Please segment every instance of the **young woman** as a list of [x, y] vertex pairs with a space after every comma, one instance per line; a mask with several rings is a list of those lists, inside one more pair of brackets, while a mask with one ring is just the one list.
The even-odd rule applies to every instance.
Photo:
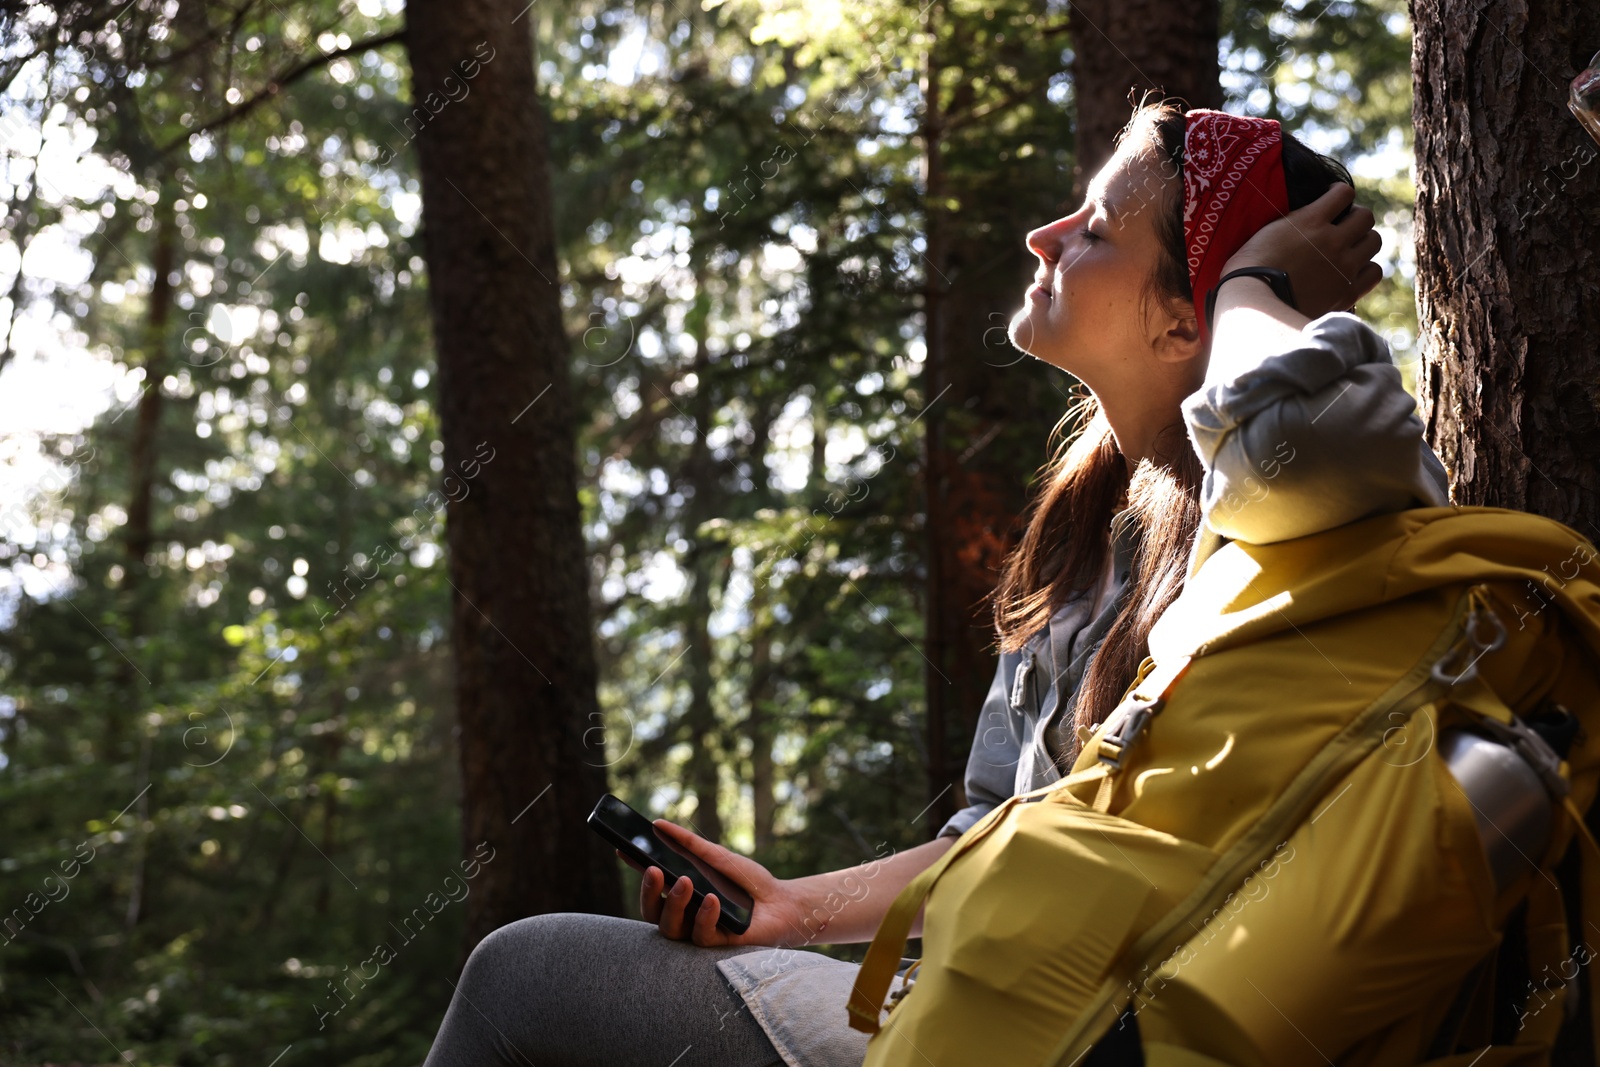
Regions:
[[[427, 1066], [627, 1064], [828, 1067], [862, 1062], [867, 1035], [848, 1029], [845, 1008], [858, 967], [794, 947], [869, 940], [898, 891], [941, 856], [961, 833], [1008, 796], [1055, 781], [1075, 757], [1080, 731], [1103, 720], [1131, 681], [1153, 623], [1177, 595], [1194, 564], [1224, 537], [1263, 542], [1295, 537], [1381, 511], [1445, 501], [1444, 471], [1422, 441], [1422, 428], [1381, 339], [1344, 313], [1379, 280], [1371, 212], [1357, 207], [1344, 169], [1278, 132], [1277, 124], [1160, 104], [1138, 108], [1081, 208], [1027, 235], [1039, 268], [1010, 332], [1017, 347], [1077, 377], [1091, 392], [1085, 411], [1062, 420], [1085, 427], [1045, 468], [1023, 540], [1009, 560], [994, 597], [1001, 659], [978, 723], [965, 780], [968, 803], [925, 845], [853, 868], [788, 881], [665, 820], [657, 828], [746, 887], [756, 901], [750, 930], [734, 938], [718, 928], [714, 896], [687, 923], [688, 879], [666, 888], [659, 870], [645, 872], [640, 896], [645, 923], [590, 915], [541, 915], [498, 929], [472, 953]], [[1241, 268], [1270, 268], [1260, 273], [1220, 280]]]

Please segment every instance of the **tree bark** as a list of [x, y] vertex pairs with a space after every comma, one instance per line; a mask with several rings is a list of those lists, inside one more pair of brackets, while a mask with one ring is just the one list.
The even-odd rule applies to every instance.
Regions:
[[776, 770], [773, 754], [774, 735], [777, 722], [770, 709], [777, 679], [772, 658], [772, 637], [773, 623], [766, 581], [761, 581], [753, 590], [749, 607], [751, 622], [750, 679], [747, 698], [749, 705], [747, 732], [751, 744], [750, 777], [752, 796], [754, 851], [758, 857], [767, 855], [775, 844], [776, 798], [775, 792]]
[[[1600, 533], [1600, 472], [1592, 459], [1600, 450], [1600, 352], [1593, 343], [1600, 324], [1600, 176], [1595, 147], [1565, 105], [1569, 84], [1600, 42], [1600, 8], [1551, 0], [1491, 0], [1487, 7], [1461, 0], [1412, 0], [1416, 172], [1416, 287], [1422, 359], [1417, 392], [1430, 440], [1450, 472], [1452, 498], [1457, 504], [1502, 506], [1556, 518], [1592, 539]], [[1552, 1064], [1592, 1063], [1586, 1032], [1595, 1023], [1585, 1009], [1559, 1032]], [[1472, 1019], [1467, 1026], [1487, 1035], [1491, 1020]]]
[[[154, 543], [154, 504], [159, 438], [164, 401], [163, 382], [167, 374], [170, 321], [175, 292], [170, 278], [176, 266], [177, 229], [174, 203], [179, 192], [163, 170], [156, 183], [160, 195], [153, 212], [152, 285], [148, 302], [143, 354], [144, 386], [140, 395], [129, 448], [130, 476], [129, 504], [124, 534], [124, 572], [118, 589], [123, 608], [122, 635], [126, 649], [118, 666], [118, 685], [124, 699], [109, 711], [105, 738], [109, 761], [119, 760], [126, 724], [132, 724], [139, 734], [136, 781], [148, 782], [152, 742], [148, 726], [143, 721], [144, 691], [152, 683], [135, 664], [145, 630], [146, 601], [152, 594], [147, 572], [147, 558]], [[143, 791], [138, 798], [132, 873], [124, 916], [127, 927], [136, 926], [144, 914], [147, 884], [149, 793]]]
[[[972, 29], [939, 2], [928, 6], [924, 26], [930, 42], [923, 74], [922, 171], [926, 235], [922, 296], [925, 354], [921, 378], [924, 408], [913, 417], [921, 424], [926, 585], [924, 589], [927, 804], [917, 823], [930, 837], [965, 803], [964, 772], [976, 723], [994, 669], [993, 630], [985, 599], [991, 593], [1023, 501], [1021, 469], [985, 451], [1003, 427], [1035, 449], [1056, 417], [1044, 393], [1018, 394], [1018, 378], [998, 373], [986, 350], [996, 307], [1007, 307], [1025, 289], [1021, 274], [994, 267], [1023, 260], [1022, 227], [998, 232], [973, 219], [967, 206], [978, 194], [971, 172], [951, 168], [950, 161], [972, 151], [953, 131], [970, 119], [974, 105], [966, 69], [951, 79], [944, 71], [970, 61], [976, 46]], [[940, 88], [954, 80], [955, 91]]]
[[959, 645], [950, 632], [966, 613], [950, 594], [954, 591], [948, 580], [948, 529], [944, 410], [938, 406], [946, 391], [948, 351], [944, 304], [950, 288], [947, 274], [949, 241], [943, 154], [944, 125], [939, 37], [945, 4], [932, 0], [924, 13], [924, 32], [929, 44], [923, 63], [921, 140], [923, 147], [922, 171], [926, 224], [926, 244], [922, 298], [924, 325], [922, 480], [924, 501], [925, 588], [924, 607], [925, 642], [923, 647], [927, 735], [929, 826], [936, 831], [963, 799], [959, 785], [952, 791], [957, 761], [952, 752], [951, 708], [962, 703], [952, 692], [951, 676], [944, 669]]
[[685, 768], [687, 784], [697, 799], [691, 826], [702, 836], [721, 843], [724, 833], [719, 811], [721, 734], [713, 701], [714, 648], [709, 628], [712, 609], [712, 593], [722, 552], [716, 536], [703, 533], [701, 526], [717, 516], [721, 502], [715, 466], [707, 439], [714, 413], [709, 367], [709, 323], [711, 304], [704, 262], [697, 250], [694, 254], [696, 298], [686, 317], [685, 328], [697, 346], [691, 366], [696, 385], [690, 408], [694, 436], [684, 473], [691, 496], [685, 512], [686, 536], [691, 546], [685, 555], [685, 569], [689, 572], [690, 586], [684, 632], [687, 645], [686, 662], [690, 691], [685, 720], [691, 752]]
[[[142, 366], [144, 377], [129, 445], [130, 486], [128, 511], [123, 536], [125, 570], [118, 587], [124, 595], [127, 614], [125, 634], [131, 643], [142, 634], [142, 600], [148, 556], [154, 541], [153, 503], [157, 461], [157, 443], [164, 404], [163, 379], [167, 376], [169, 324], [174, 295], [170, 277], [176, 266], [174, 202], [178, 194], [175, 186], [164, 181], [158, 183], [159, 197], [153, 213], [152, 285], [148, 301]], [[124, 679], [131, 685], [131, 667], [124, 672]]]
[[585, 740], [601, 736], [584, 546], [577, 490], [575, 419], [553, 237], [546, 119], [537, 94], [531, 25], [518, 0], [416, 0], [406, 6], [414, 99], [433, 114], [416, 135], [430, 296], [438, 356], [438, 390], [446, 477], [449, 562], [466, 855], [482, 861], [466, 905], [468, 947], [499, 926], [527, 915], [561, 910], [621, 913], [620, 877], [615, 856], [584, 823], [605, 785], [604, 754]]
[[1418, 395], [1433, 446], [1450, 470], [1455, 502], [1519, 508], [1555, 518], [1594, 538], [1600, 518], [1600, 400], [1600, 248], [1592, 238], [1600, 221], [1600, 166], [1595, 166], [1596, 147], [1565, 105], [1569, 84], [1600, 43], [1600, 8], [1548, 0], [1493, 0], [1486, 8], [1454, 0], [1415, 0], [1413, 61], [1417, 172], [1417, 297], [1423, 359]]
[[1153, 89], [1185, 99], [1190, 107], [1219, 108], [1223, 100], [1218, 76], [1219, 0], [1174, 3], [1169, 0], [1075, 0], [1071, 7], [1074, 51], [1073, 67], [1077, 117], [1077, 188], [1081, 194], [1087, 182], [1111, 156], [1114, 138], [1131, 115], [1129, 93]]

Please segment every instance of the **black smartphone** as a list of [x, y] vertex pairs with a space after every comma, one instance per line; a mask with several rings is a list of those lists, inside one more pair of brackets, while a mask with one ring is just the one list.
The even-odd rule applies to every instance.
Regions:
[[721, 907], [717, 925], [734, 934], [744, 933], [750, 925], [753, 900], [746, 891], [718, 872], [672, 844], [657, 833], [650, 820], [613, 795], [606, 794], [599, 800], [587, 821], [589, 826], [641, 866], [656, 866], [664, 872], [669, 890], [679, 876], [688, 876], [693, 884], [693, 896], [686, 910], [686, 919], [691, 921], [708, 893], [716, 895]]

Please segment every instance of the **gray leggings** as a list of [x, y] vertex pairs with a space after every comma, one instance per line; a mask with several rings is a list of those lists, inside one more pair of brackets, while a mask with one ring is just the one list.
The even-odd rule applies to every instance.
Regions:
[[783, 1067], [778, 1053], [715, 964], [721, 959], [753, 951], [748, 947], [708, 949], [663, 938], [652, 923], [583, 914], [551, 914], [524, 919], [501, 927], [480, 943], [472, 953], [424, 1067]]

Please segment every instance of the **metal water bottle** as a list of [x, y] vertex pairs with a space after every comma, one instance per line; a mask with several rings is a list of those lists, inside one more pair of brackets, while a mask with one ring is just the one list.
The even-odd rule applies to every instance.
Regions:
[[1590, 65], [1572, 81], [1569, 102], [1569, 107], [1596, 141], [1600, 143], [1600, 52], [1591, 59]]

